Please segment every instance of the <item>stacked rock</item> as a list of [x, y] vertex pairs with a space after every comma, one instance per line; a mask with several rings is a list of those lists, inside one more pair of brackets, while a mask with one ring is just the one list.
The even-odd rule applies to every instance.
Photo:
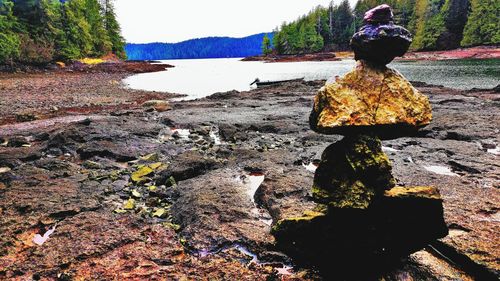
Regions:
[[307, 211], [300, 217], [283, 219], [272, 227], [279, 247], [300, 262], [304, 262], [339, 275], [359, 276], [361, 267], [364, 274], [372, 274], [426, 246], [429, 242], [447, 235], [447, 228], [443, 218], [442, 200], [437, 189], [433, 187], [398, 187], [391, 173], [392, 167], [386, 154], [382, 151], [381, 140], [410, 135], [431, 122], [432, 114], [428, 98], [415, 89], [402, 75], [385, 65], [406, 52], [411, 42], [411, 35], [407, 30], [392, 23], [392, 11], [388, 5], [381, 5], [365, 13], [365, 25], [352, 37], [351, 44], [358, 62], [355, 69], [336, 81], [321, 88], [315, 98], [310, 123], [312, 129], [322, 134], [342, 134], [344, 138], [326, 148], [316, 171], [312, 190], [313, 198], [318, 204], [316, 209]]

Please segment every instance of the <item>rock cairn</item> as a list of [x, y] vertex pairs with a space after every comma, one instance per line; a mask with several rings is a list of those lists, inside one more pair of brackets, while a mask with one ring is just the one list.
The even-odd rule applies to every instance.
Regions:
[[326, 147], [315, 175], [312, 190], [313, 199], [318, 203], [315, 209], [305, 211], [301, 217], [281, 219], [272, 228], [278, 246], [297, 262], [316, 266], [337, 276], [355, 276], [379, 273], [408, 255], [424, 247], [434, 240], [447, 235], [447, 228], [443, 218], [442, 200], [437, 189], [429, 186], [407, 187], [396, 186], [396, 181], [391, 173], [392, 167], [386, 154], [382, 151], [381, 140], [412, 135], [420, 128], [429, 124], [432, 118], [431, 108], [428, 99], [417, 90], [397, 71], [386, 67], [387, 63], [406, 52], [411, 42], [411, 34], [402, 27], [394, 25], [392, 11], [388, 5], [381, 5], [365, 13], [365, 25], [353, 36], [351, 43], [357, 62], [356, 68], [331, 84], [327, 84], [320, 89], [314, 100], [314, 105], [310, 118], [311, 128], [319, 133], [344, 135], [343, 139]]

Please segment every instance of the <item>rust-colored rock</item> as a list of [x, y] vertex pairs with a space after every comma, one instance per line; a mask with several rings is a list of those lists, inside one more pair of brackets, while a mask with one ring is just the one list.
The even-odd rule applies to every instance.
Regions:
[[373, 132], [383, 138], [391, 138], [408, 134], [415, 131], [419, 128], [429, 124], [432, 118], [431, 108], [428, 98], [417, 90], [398, 71], [385, 67], [377, 67], [365, 61], [359, 61], [356, 69], [337, 79], [335, 83], [327, 84], [320, 89], [314, 100], [314, 107], [310, 117], [310, 124], [312, 129], [318, 132], [328, 134], [350, 134], [358, 132]]
[[151, 100], [144, 102], [142, 105], [143, 107], [150, 108], [159, 112], [162, 112], [167, 111], [172, 109], [168, 101], [164, 100]]

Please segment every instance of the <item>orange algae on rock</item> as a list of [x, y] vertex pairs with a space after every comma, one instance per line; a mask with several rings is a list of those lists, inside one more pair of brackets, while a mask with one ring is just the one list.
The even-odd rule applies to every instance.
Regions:
[[320, 89], [314, 100], [314, 106], [310, 118], [310, 122], [312, 129], [318, 132], [327, 134], [334, 133], [345, 134], [353, 131], [355, 126], [366, 130], [368, 126], [381, 127], [395, 128], [391, 127], [403, 127], [415, 130], [429, 124], [432, 119], [431, 107], [428, 98], [416, 89], [398, 71], [382, 66], [377, 66], [365, 61], [359, 61], [356, 68], [342, 77], [337, 79], [335, 83], [328, 83]]

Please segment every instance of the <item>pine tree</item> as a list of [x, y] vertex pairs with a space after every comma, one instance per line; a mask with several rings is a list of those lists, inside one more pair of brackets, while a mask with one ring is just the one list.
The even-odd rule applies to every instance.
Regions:
[[453, 49], [459, 47], [463, 36], [463, 31], [467, 18], [469, 6], [469, 0], [446, 0], [439, 13], [436, 17], [436, 21], [439, 25], [439, 33], [434, 35], [434, 41], [431, 45], [432, 49], [437, 49], [441, 50], [446, 49]]
[[394, 19], [395, 23], [404, 27], [407, 27], [411, 19], [411, 18], [415, 4], [415, 0], [396, 0], [393, 4]]
[[262, 43], [262, 52], [264, 55], [268, 55], [272, 52], [271, 43], [271, 42], [267, 34], [265, 35], [264, 35]]
[[18, 59], [19, 53], [20, 41], [18, 35], [14, 31], [17, 23], [15, 18], [12, 12], [13, 2], [5, 0], [0, 0], [0, 63], [7, 63], [12, 64], [17, 57]]
[[285, 40], [283, 35], [283, 31], [282, 31], [285, 25], [286, 24], [282, 24], [281, 31], [277, 27], [274, 31], [273, 29], [274, 36], [273, 37], [273, 42], [274, 50], [279, 54], [284, 54], [285, 52]]
[[112, 51], [117, 53], [120, 57], [124, 57], [124, 41], [120, 34], [120, 27], [115, 17], [111, 0], [0, 0], [0, 63], [11, 63], [15, 61], [30, 64], [44, 64], [54, 60], [69, 60], [78, 59], [88, 56], [100, 56]]
[[333, 13], [334, 17], [334, 21], [332, 33], [333, 35], [333, 43], [337, 45], [339, 49], [344, 49], [348, 48], [349, 41], [353, 34], [355, 30], [354, 29], [355, 23], [352, 9], [351, 9], [348, 0], [344, 0], [336, 7], [334, 7]]
[[90, 26], [85, 17], [85, 0], [72, 0], [64, 3], [62, 10], [62, 25], [64, 28], [64, 35], [66, 36], [59, 41], [60, 48], [59, 52], [59, 56], [64, 59], [69, 60], [82, 58], [91, 54], [92, 48], [92, 39], [90, 31]]
[[90, 27], [90, 32], [92, 35], [92, 47], [91, 56], [101, 56], [108, 53], [112, 51], [112, 42], [111, 42], [106, 29], [104, 25], [104, 18], [101, 12], [102, 9], [100, 3], [96, 0], [85, 0], [85, 17]]
[[113, 5], [112, 0], [105, 0], [103, 7], [104, 21], [104, 25], [111, 43], [112, 48], [112, 52], [120, 58], [125, 59], [126, 55], [124, 47], [125, 47], [125, 43], [124, 39], [121, 35], [121, 31], [120, 26], [116, 18]]
[[415, 50], [422, 49], [424, 45], [423, 42], [423, 35], [425, 27], [425, 24], [428, 7], [428, 0], [416, 0], [415, 6], [412, 15], [411, 19], [409, 23], [408, 28], [413, 34], [414, 36], [411, 48]]
[[427, 2], [426, 8], [423, 12], [421, 19], [420, 17], [421, 22], [414, 36], [414, 46], [419, 49], [430, 50], [436, 50], [436, 43], [440, 35], [445, 32], [445, 27], [444, 16], [441, 10], [444, 5], [445, 0], [426, 0]]
[[496, 44], [500, 43], [500, 1], [496, 0], [471, 0], [471, 12], [468, 18], [464, 31], [463, 39], [461, 43], [462, 46], [470, 46], [484, 44]]

